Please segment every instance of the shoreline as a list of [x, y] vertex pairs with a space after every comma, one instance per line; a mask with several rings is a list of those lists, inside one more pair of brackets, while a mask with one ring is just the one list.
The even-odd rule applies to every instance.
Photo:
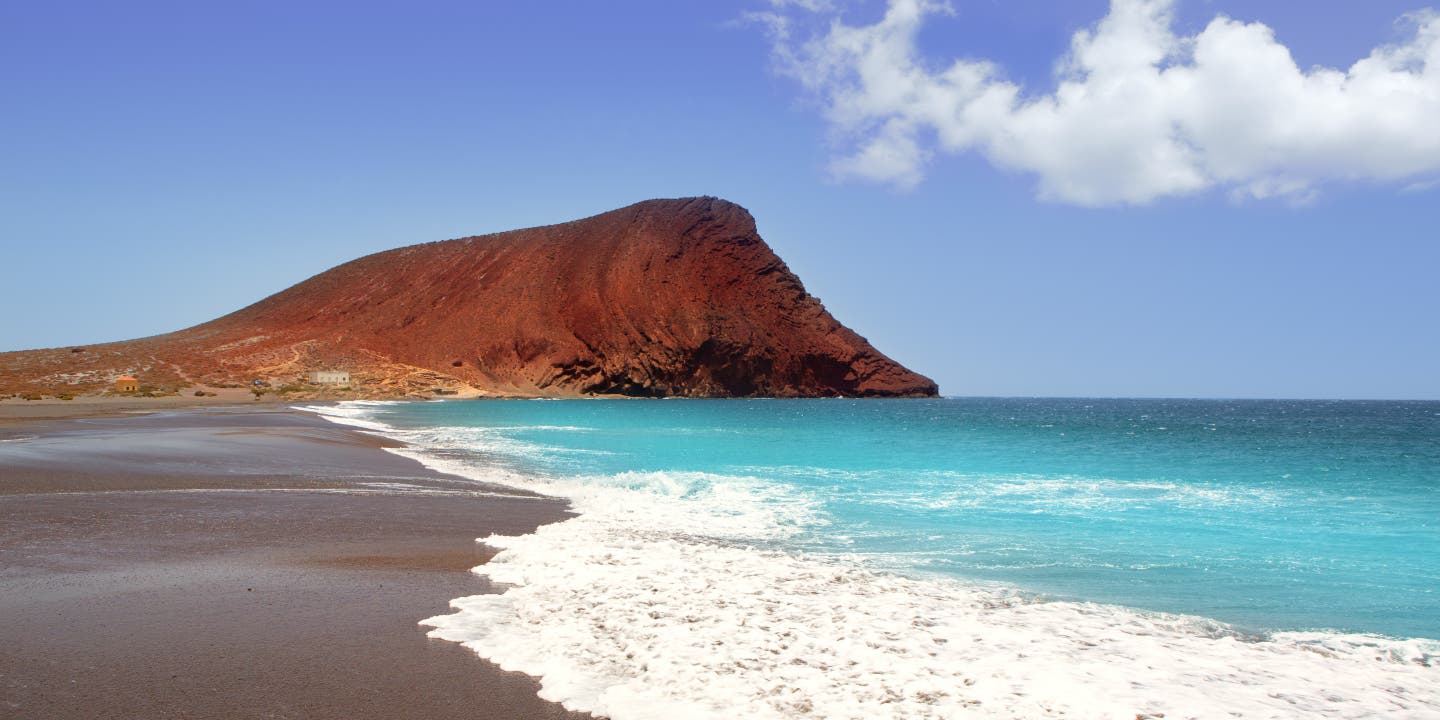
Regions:
[[590, 718], [538, 698], [539, 683], [529, 676], [503, 671], [456, 644], [428, 638], [419, 620], [446, 612], [453, 598], [497, 591], [489, 581], [468, 571], [491, 557], [474, 539], [494, 533], [519, 535], [572, 516], [563, 501], [438, 473], [381, 448], [394, 443], [277, 403], [204, 407], [135, 403], [98, 406], [71, 402], [21, 417], [0, 407], [0, 614], [0, 714], [28, 718], [227, 717], [342, 718]]
[[[650, 717], [661, 707], [676, 715], [796, 717], [893, 717], [1038, 716], [1139, 717], [1239, 714], [1273, 717], [1370, 717], [1388, 710], [1413, 714], [1440, 709], [1433, 682], [1434, 641], [1336, 632], [1278, 632], [1258, 638], [1201, 615], [1144, 611], [1124, 605], [1030, 597], [957, 579], [932, 578], [758, 545], [780, 528], [767, 492], [754, 492], [744, 477], [688, 478], [686, 471], [639, 471], [606, 465], [588, 472], [617, 473], [576, 487], [563, 480], [516, 483], [573, 498], [578, 517], [525, 535], [486, 538], [506, 554], [478, 569], [494, 580], [518, 584], [503, 598], [457, 599], [453, 612], [429, 619], [433, 636], [459, 643], [504, 666], [538, 677], [546, 694], [572, 707], [623, 718]], [[428, 442], [427, 424], [467, 425], [461, 418], [372, 408], [334, 411], [338, 422], [381, 428], [395, 411], [415, 449], [399, 451], [438, 470], [491, 478], [489, 455], [529, 459], [537, 449], [521, 436], [491, 445], [492, 437], [458, 440], [441, 430]], [[517, 416], [502, 415], [497, 423], [580, 433], [607, 426], [529, 407]], [[548, 434], [535, 442], [563, 450], [572, 446]]]
[[[448, 455], [452, 440], [420, 430], [378, 437], [380, 408], [244, 407], [30, 421], [0, 430], [0, 612], [14, 625], [0, 628], [0, 708], [40, 718], [162, 716], [275, 717], [584, 718], [536, 695], [616, 718], [724, 707], [726, 715], [849, 717], [861, 706], [876, 717], [958, 717], [980, 706], [999, 716], [1161, 716], [1205, 711], [1300, 716], [1370, 717], [1372, 709], [1414, 713], [1440, 709], [1433, 683], [1434, 641], [1334, 632], [1283, 632], [1251, 637], [1203, 616], [1160, 613], [1090, 602], [1033, 598], [782, 551], [756, 553], [752, 541], [777, 527], [762, 493], [702, 495], [636, 491], [573, 492], [563, 483], [486, 484], [489, 455], [506, 450], [463, 441], [469, 461]], [[1064, 688], [1083, 685], [1104, 691], [1078, 695]], [[435, 642], [463, 651], [450, 660]], [[523, 488], [571, 497], [573, 504]], [[513, 582], [504, 600], [489, 595]]]

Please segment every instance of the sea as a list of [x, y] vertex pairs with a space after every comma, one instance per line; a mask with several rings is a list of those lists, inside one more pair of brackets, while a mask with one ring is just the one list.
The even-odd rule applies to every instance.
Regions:
[[502, 667], [539, 677], [544, 698], [618, 720], [673, 718], [1440, 718], [1440, 402], [1237, 400], [948, 398], [901, 400], [505, 400], [345, 403], [308, 409], [408, 444], [395, 450], [443, 472], [569, 499], [577, 516], [525, 536], [477, 538], [500, 552], [475, 570], [508, 590], [456, 599], [450, 613], [422, 620], [432, 637], [456, 641]]

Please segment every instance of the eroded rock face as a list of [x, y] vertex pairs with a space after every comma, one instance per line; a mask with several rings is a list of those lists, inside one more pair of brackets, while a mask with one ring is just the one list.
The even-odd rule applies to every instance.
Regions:
[[16, 372], [16, 356], [52, 352], [71, 362], [107, 357], [171, 369], [186, 380], [215, 382], [291, 376], [322, 367], [349, 368], [358, 386], [400, 395], [424, 387], [459, 387], [489, 394], [556, 396], [603, 395], [721, 397], [744, 396], [933, 396], [936, 383], [899, 365], [835, 320], [758, 236], [752, 216], [742, 207], [713, 197], [649, 201], [570, 223], [399, 248], [346, 263], [228, 316], [171, 335], [99, 346], [79, 355], [63, 350], [0, 354], [0, 372]]

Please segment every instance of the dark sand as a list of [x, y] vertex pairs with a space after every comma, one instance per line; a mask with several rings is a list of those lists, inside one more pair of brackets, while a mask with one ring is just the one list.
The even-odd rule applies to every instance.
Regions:
[[110, 396], [83, 396], [67, 401], [51, 398], [29, 401], [13, 397], [0, 398], [0, 426], [36, 419], [114, 416], [130, 413], [185, 408], [229, 407], [243, 405], [271, 410], [294, 403], [273, 395], [265, 395], [257, 402], [246, 388], [203, 388], [215, 396], [195, 397], [192, 393], [158, 397]]
[[426, 638], [418, 620], [448, 611], [449, 599], [493, 590], [467, 569], [489, 559], [473, 539], [494, 532], [514, 534], [566, 517], [563, 503], [427, 471], [417, 463], [379, 450], [379, 440], [297, 412], [248, 408], [163, 411], [148, 416], [34, 420], [0, 426], [0, 718], [583, 718], [537, 698], [534, 679], [500, 670], [455, 644]]

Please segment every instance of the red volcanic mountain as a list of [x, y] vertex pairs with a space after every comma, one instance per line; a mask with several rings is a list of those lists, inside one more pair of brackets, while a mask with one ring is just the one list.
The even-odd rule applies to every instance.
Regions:
[[308, 370], [349, 369], [354, 392], [369, 396], [427, 393], [437, 388], [469, 395], [585, 396], [596, 395], [722, 397], [741, 396], [934, 396], [937, 384], [899, 365], [834, 319], [758, 235], [751, 215], [738, 205], [709, 197], [649, 201], [570, 223], [405, 247], [353, 260], [218, 320], [166, 335], [93, 347], [0, 353], [0, 382], [11, 392], [97, 391], [125, 373], [167, 390], [194, 384], [299, 383]]

